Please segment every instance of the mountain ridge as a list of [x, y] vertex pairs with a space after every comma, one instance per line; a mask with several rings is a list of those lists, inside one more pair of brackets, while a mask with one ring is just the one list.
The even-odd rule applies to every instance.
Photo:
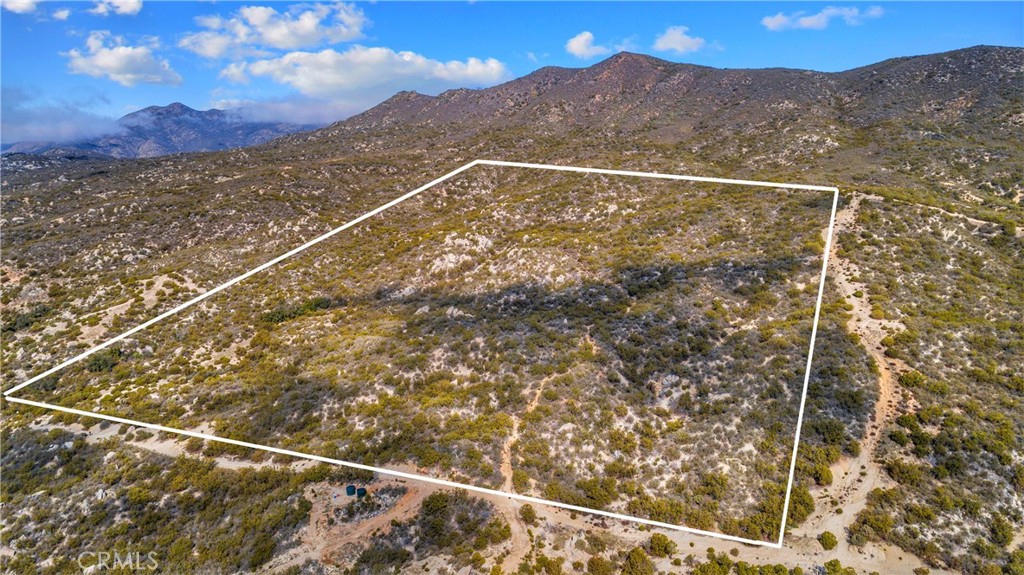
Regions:
[[99, 158], [108, 157], [120, 159], [153, 157], [182, 152], [214, 151], [256, 145], [287, 134], [314, 128], [310, 126], [277, 122], [248, 122], [240, 111], [215, 109], [197, 110], [179, 102], [174, 102], [166, 106], [150, 106], [128, 114], [117, 120], [118, 131], [94, 138], [65, 143], [49, 142], [20, 142], [10, 145], [4, 152], [48, 155], [65, 157], [78, 156]]
[[[627, 126], [638, 123], [625, 113], [635, 110], [648, 117], [670, 116], [681, 107], [690, 107], [700, 116], [708, 117], [721, 111], [721, 107], [739, 107], [741, 111], [752, 102], [772, 103], [823, 104], [838, 96], [844, 110], [836, 109], [834, 116], [843, 116], [839, 112], [860, 111], [849, 118], [856, 123], [867, 123], [880, 118], [869, 109], [895, 105], [897, 113], [914, 111], [907, 104], [921, 105], [938, 95], [945, 98], [957, 90], [982, 92], [1000, 80], [1002, 72], [1020, 76], [1024, 70], [1024, 48], [978, 46], [936, 54], [895, 58], [840, 72], [823, 72], [785, 68], [722, 69], [668, 61], [645, 55], [621, 52], [586, 68], [544, 67], [522, 77], [488, 88], [450, 90], [434, 96], [404, 91], [362, 113], [332, 125], [336, 128], [366, 130], [401, 122], [440, 124], [492, 121], [504, 117], [558, 124], [564, 120], [583, 126], [613, 122]], [[962, 60], [972, 69], [981, 69], [980, 78], [972, 77], [946, 86], [955, 75]], [[553, 111], [550, 107], [563, 101], [576, 110]], [[618, 109], [608, 104], [617, 100], [625, 105]], [[893, 94], [893, 87], [902, 88], [903, 94]], [[599, 122], [587, 121], [586, 117], [599, 118]]]

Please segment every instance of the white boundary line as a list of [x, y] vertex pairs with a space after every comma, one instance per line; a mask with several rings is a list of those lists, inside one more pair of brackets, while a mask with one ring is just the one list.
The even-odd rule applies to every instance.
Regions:
[[695, 176], [619, 170], [542, 164], [489, 160], [475, 160], [476, 164], [487, 165], [573, 172], [625, 176], [713, 183], [733, 184], [738, 185], [818, 191], [838, 192], [838, 188], [825, 186], [758, 181]]
[[166, 318], [176, 314], [250, 277], [339, 233], [424, 191], [476, 165], [480, 161], [473, 161], [434, 180], [400, 197], [395, 199], [319, 236], [204, 293], [175, 307], [60, 364], [31, 378], [12, 388], [3, 392], [4, 397], [9, 395], [31, 384], [79, 361]]
[[792, 451], [788, 481], [784, 501], [780, 531], [777, 547], [782, 548], [788, 517], [788, 508], [791, 496], [803, 419], [818, 325], [822, 303], [828, 262], [833, 236], [839, 196], [839, 190], [835, 189], [833, 197], [830, 219], [825, 244], [817, 297], [810, 341], [796, 428], [794, 435], [794, 443]]
[[138, 421], [13, 397], [8, 397], [7, 401], [88, 417], [101, 419], [113, 422], [239, 446], [304, 459], [419, 481], [527, 502], [550, 506], [663, 528], [694, 533], [700, 535], [720, 538], [742, 543], [770, 547], [781, 547], [778, 544], [690, 528], [682, 526], [584, 507], [508, 492], [445, 480], [428, 476], [394, 470], [324, 457], [191, 431], [184, 430]]
[[[808, 387], [813, 354], [838, 203], [839, 189], [835, 187], [630, 171], [477, 159], [321, 235], [167, 311], [33, 377], [3, 392], [4, 398], [11, 402], [141, 427], [300, 458], [477, 492], [643, 524], [763, 547], [781, 548], [783, 544]], [[397, 471], [195, 432], [14, 397], [12, 394], [154, 324], [180, 312], [345, 230], [477, 165], [485, 165], [599, 174], [801, 190], [833, 192], [833, 200], [822, 264], [805, 374], [791, 459], [779, 537], [777, 542], [755, 540], [594, 509], [513, 493], [454, 482], [422, 475]]]

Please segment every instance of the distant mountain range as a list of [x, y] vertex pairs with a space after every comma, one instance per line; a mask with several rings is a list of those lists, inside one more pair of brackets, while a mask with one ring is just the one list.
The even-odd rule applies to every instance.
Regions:
[[182, 152], [214, 151], [256, 145], [287, 134], [312, 129], [317, 127], [297, 124], [247, 121], [239, 112], [214, 109], [199, 111], [180, 103], [174, 103], [167, 106], [151, 106], [124, 116], [118, 120], [119, 131], [105, 136], [69, 143], [43, 142], [20, 142], [7, 147], [3, 152], [79, 157], [146, 158]]

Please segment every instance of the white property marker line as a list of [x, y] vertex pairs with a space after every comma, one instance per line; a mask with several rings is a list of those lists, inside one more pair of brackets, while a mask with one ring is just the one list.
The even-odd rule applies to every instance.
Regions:
[[[781, 548], [783, 543], [807, 392], [813, 351], [822, 302], [828, 258], [836, 215], [839, 192], [835, 187], [681, 175], [477, 159], [368, 212], [157, 316], [3, 392], [3, 396], [10, 402], [60, 411], [81, 416], [90, 417], [279, 454], [415, 480], [591, 514], [758, 546]], [[777, 542], [761, 541], [599, 510], [508, 492], [309, 454], [174, 428], [14, 397], [12, 394], [154, 324], [180, 312], [345, 230], [477, 165], [483, 165], [648, 178], [801, 190], [833, 192], [833, 201], [822, 265], [808, 357], [801, 398], [779, 538]]]
[[603, 516], [620, 520], [639, 523], [661, 528], [688, 532], [703, 536], [714, 537], [751, 545], [780, 548], [782, 543], [777, 543], [755, 540], [697, 529], [605, 511], [587, 508], [529, 496], [445, 480], [428, 476], [383, 468], [257, 444], [192, 431], [184, 430], [92, 412], [14, 397], [7, 397], [10, 402], [59, 411], [80, 416], [88, 417], [175, 434], [228, 444], [236, 446], [367, 471], [389, 476], [436, 484], [447, 487], [462, 489], [499, 497], [504, 497], [529, 503], [556, 507], [578, 512]]
[[788, 511], [795, 474], [795, 469], [806, 400], [808, 389], [818, 325], [823, 298], [828, 261], [832, 242], [839, 196], [839, 190], [835, 189], [833, 197], [830, 219], [827, 231], [817, 297], [813, 319], [811, 335], [796, 428], [794, 435], [794, 439], [787, 485], [784, 501], [780, 531], [777, 547], [782, 548], [788, 517]]
[[[823, 186], [680, 175], [569, 166], [476, 159], [406, 194], [372, 210], [230, 280], [147, 321], [43, 372], [3, 392], [6, 397], [101, 350], [188, 308], [228, 288], [345, 230], [477, 165], [485, 165], [599, 174], [740, 185], [818, 191], [833, 191], [838, 198], [838, 188]], [[834, 204], [831, 220], [835, 219], [835, 208]], [[828, 238], [831, 239], [831, 221]]]
[[731, 179], [645, 172], [553, 165], [491, 160], [477, 160], [476, 163], [483, 165], [524, 168], [611, 175], [700, 182], [729, 184], [776, 188], [838, 192], [838, 188], [826, 186], [784, 183], [750, 180]]
[[8, 397], [15, 392], [37, 381], [69, 366], [168, 317], [176, 314], [234, 285], [343, 231], [408, 199], [476, 165], [480, 160], [475, 160], [432, 181], [406, 194], [368, 212], [301, 245], [222, 284], [157, 316], [74, 357], [8, 390], [4, 391], [3, 395]]

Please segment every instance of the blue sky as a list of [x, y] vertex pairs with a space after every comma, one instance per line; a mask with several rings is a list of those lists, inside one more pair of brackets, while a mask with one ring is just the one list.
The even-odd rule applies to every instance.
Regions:
[[790, 67], [836, 72], [893, 57], [946, 51], [980, 44], [1024, 46], [1024, 3], [881, 2], [603, 3], [480, 2], [408, 3], [181, 2], [140, 0], [58, 1], [0, 0], [2, 111], [0, 137], [5, 143], [24, 140], [66, 140], [91, 136], [113, 129], [113, 119], [142, 107], [179, 101], [197, 109], [243, 107], [252, 118], [322, 124], [345, 118], [406, 89], [435, 94], [449, 88], [491, 86], [548, 65], [586, 67], [622, 49], [675, 61], [727, 68]]

